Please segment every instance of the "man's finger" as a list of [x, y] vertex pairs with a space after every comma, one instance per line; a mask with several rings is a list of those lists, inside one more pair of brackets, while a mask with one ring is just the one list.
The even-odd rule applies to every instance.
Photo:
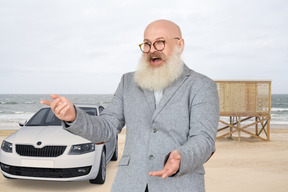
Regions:
[[56, 98], [51, 104], [50, 106], [53, 112], [55, 113], [55, 109], [58, 105], [59, 101], [60, 102], [59, 98]]
[[165, 174], [161, 174], [163, 175], [161, 176], [163, 179], [169, 176], [170, 176], [170, 175], [166, 173], [167, 174], [163, 173]]
[[60, 112], [61, 115], [65, 115], [70, 107], [71, 106], [68, 105], [64, 106], [62, 110]]
[[60, 96], [55, 94], [51, 94], [50, 97], [54, 100], [57, 98], [61, 97]]
[[56, 107], [55, 107], [54, 111], [58, 114], [63, 114], [63, 112], [61, 113], [61, 111], [68, 105], [66, 103], [58, 102]]
[[150, 176], [162, 176], [164, 172], [164, 170], [160, 170], [162, 171], [154, 171], [149, 173]]
[[40, 103], [48, 106], [51, 106], [52, 102], [53, 101], [45, 100], [41, 100]]
[[[48, 106], [52, 106], [51, 105], [53, 101], [45, 100], [41, 100], [40, 103]], [[59, 96], [55, 94], [51, 94], [50, 97], [54, 100], [58, 98], [59, 98]]]
[[156, 176], [164, 178], [163, 179], [169, 176], [173, 175], [173, 174], [170, 170], [166, 170], [164, 169], [160, 171], [150, 172], [149, 175], [152, 176]]

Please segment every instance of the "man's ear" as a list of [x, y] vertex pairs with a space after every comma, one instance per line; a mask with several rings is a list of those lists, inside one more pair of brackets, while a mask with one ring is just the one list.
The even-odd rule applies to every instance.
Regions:
[[181, 55], [184, 49], [184, 45], [185, 45], [184, 39], [181, 38], [178, 42], [178, 45], [181, 51]]

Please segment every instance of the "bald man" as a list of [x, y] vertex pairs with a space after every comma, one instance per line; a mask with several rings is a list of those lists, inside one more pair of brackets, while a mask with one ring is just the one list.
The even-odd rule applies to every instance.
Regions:
[[144, 41], [139, 46], [143, 53], [138, 64], [138, 69], [134, 72], [124, 74], [110, 104], [98, 117], [91, 117], [80, 109], [75, 107], [67, 98], [56, 95], [51, 95], [53, 101], [44, 100], [40, 102], [49, 105], [58, 118], [66, 122], [65, 129], [90, 140], [96, 143], [107, 142], [121, 132], [122, 128], [126, 125], [126, 139], [123, 155], [118, 165], [118, 170], [111, 191], [116, 192], [142, 192], [146, 191], [155, 192], [163, 191], [200, 192], [205, 191], [204, 176], [205, 171], [203, 165], [215, 150], [215, 142], [219, 117], [219, 107], [216, 83], [207, 77], [188, 68], [181, 58], [184, 47], [184, 41], [179, 27], [175, 23], [165, 20], [157, 20], [148, 25], [144, 33]]

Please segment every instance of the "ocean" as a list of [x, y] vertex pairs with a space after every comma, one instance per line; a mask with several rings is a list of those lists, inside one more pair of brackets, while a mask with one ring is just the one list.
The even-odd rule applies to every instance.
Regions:
[[[16, 129], [20, 128], [18, 124], [20, 122], [24, 123], [27, 120], [32, 117], [34, 113], [38, 111], [43, 105], [39, 102], [44, 99], [51, 100], [49, 95], [37, 94], [30, 95], [28, 94], [0, 94], [0, 129]], [[276, 125], [288, 125], [288, 94], [272, 94], [271, 124]], [[70, 99], [73, 103], [78, 104], [92, 104], [101, 105], [105, 107], [109, 104], [113, 96], [112, 94], [94, 94], [80, 95], [74, 94], [72, 95], [63, 95]]]
[[[46, 95], [40, 94], [0, 94], [0, 129], [4, 129], [19, 128], [18, 122], [23, 123], [31, 118], [40, 108], [46, 106], [40, 103], [41, 100], [51, 100], [50, 95], [44, 94]], [[63, 96], [67, 97], [75, 104], [92, 104], [101, 105], [105, 107], [109, 104], [113, 96], [112, 94], [102, 94], [92, 95], [94, 94], [80, 95], [75, 94], [71, 95], [64, 95]]]

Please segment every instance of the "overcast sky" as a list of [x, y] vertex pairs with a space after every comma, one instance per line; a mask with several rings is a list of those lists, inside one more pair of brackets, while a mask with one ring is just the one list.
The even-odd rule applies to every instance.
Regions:
[[138, 45], [143, 41], [143, 32], [148, 23], [158, 19], [166, 19], [174, 21], [181, 27], [185, 44], [183, 59], [190, 68], [206, 75], [215, 80], [229, 79], [258, 80], [272, 80], [272, 93], [288, 93], [288, 0], [164, 0], [160, 1], [152, 0], [107, 0], [103, 1], [93, 0], [0, 0], [0, 94], [12, 93], [27, 94], [48, 94], [52, 93], [65, 94], [113, 94], [123, 73], [135, 71], [141, 53]]

